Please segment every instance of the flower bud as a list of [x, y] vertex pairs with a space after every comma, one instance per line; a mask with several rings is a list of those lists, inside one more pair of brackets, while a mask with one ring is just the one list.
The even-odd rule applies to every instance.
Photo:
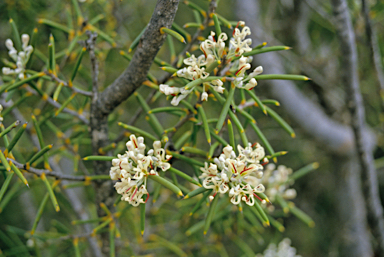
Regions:
[[21, 39], [22, 39], [23, 49], [28, 46], [28, 43], [30, 38], [28, 34], [22, 34]]
[[207, 101], [208, 99], [208, 93], [207, 92], [203, 92], [201, 95], [201, 101]]
[[3, 67], [2, 69], [2, 73], [5, 75], [9, 75], [12, 74], [12, 70], [8, 67]]
[[13, 50], [14, 49], [13, 42], [11, 39], [7, 39], [5, 42], [6, 47], [10, 50]]
[[26, 55], [25, 52], [21, 51], [22, 52], [19, 52], [18, 56], [22, 59], [24, 59]]

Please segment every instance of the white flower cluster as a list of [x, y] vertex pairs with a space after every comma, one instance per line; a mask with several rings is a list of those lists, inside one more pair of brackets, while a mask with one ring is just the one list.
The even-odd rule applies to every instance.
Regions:
[[[227, 54], [225, 42], [228, 38], [227, 34], [221, 33], [215, 41], [215, 33], [211, 32], [210, 36], [200, 44], [200, 48], [203, 54], [197, 57], [194, 55], [184, 59], [184, 64], [188, 66], [177, 71], [177, 76], [193, 81], [199, 79], [206, 79], [209, 75], [209, 71], [206, 70], [217, 61], [220, 62], [225, 58], [228, 62], [227, 64], [236, 67], [235, 73], [236, 79], [233, 81], [236, 87], [250, 90], [256, 86], [257, 82], [255, 76], [263, 72], [262, 66], [258, 66], [253, 72], [248, 75], [244, 73], [251, 68], [250, 62], [252, 61], [252, 57], [244, 57], [243, 54], [252, 50], [250, 46], [253, 40], [245, 38], [251, 34], [250, 28], [246, 26], [244, 22], [240, 21], [233, 32], [233, 36], [230, 40], [228, 54]], [[183, 87], [183, 88], [172, 87], [161, 83], [159, 90], [164, 94], [174, 96], [171, 102], [172, 105], [177, 106], [189, 93], [193, 91], [194, 87], [190, 88]], [[206, 85], [212, 87], [216, 92], [223, 93], [224, 90], [223, 83], [220, 79], [209, 81], [205, 81], [203, 84], [203, 92], [201, 95], [201, 101], [208, 101], [208, 94], [205, 89]], [[244, 26], [241, 31], [238, 26]], [[236, 57], [236, 61], [230, 62]]]
[[112, 166], [110, 172], [110, 176], [112, 180], [119, 180], [115, 185], [117, 192], [122, 195], [121, 200], [128, 201], [132, 206], [137, 206], [141, 203], [146, 203], [142, 196], [147, 195], [147, 200], [149, 196], [146, 188], [147, 178], [150, 175], [158, 175], [157, 170], [159, 168], [163, 171], [168, 170], [171, 166], [168, 162], [172, 155], [165, 155], [165, 150], [161, 146], [161, 142], [156, 140], [153, 144], [153, 149], [150, 149], [145, 156], [146, 147], [144, 143], [144, 138], [131, 135], [130, 140], [126, 144], [128, 151], [123, 155], [118, 154], [117, 158], [112, 160]]
[[25, 67], [29, 59], [31, 54], [33, 51], [33, 47], [30, 45], [28, 45], [29, 41], [29, 35], [25, 34], [24, 33], [21, 37], [22, 43], [22, 51], [18, 52], [15, 48], [11, 39], [7, 39], [5, 43], [5, 44], [9, 51], [8, 53], [10, 57], [11, 57], [16, 64], [14, 69], [8, 68], [10, 67], [4, 67], [3, 66], [2, 71], [4, 75], [10, 75], [14, 74], [18, 75], [19, 79], [24, 79], [25, 77], [24, 73], [25, 71]]
[[287, 238], [285, 238], [277, 246], [273, 243], [269, 245], [263, 254], [257, 254], [256, 257], [301, 257], [300, 255], [296, 255], [296, 250], [295, 248], [291, 246], [291, 240]]
[[205, 167], [201, 169], [203, 174], [199, 177], [203, 179], [203, 188], [212, 189], [214, 193], [210, 198], [211, 201], [218, 192], [224, 194], [228, 192], [231, 202], [236, 205], [243, 201], [248, 205], [253, 206], [255, 197], [261, 199], [255, 194], [264, 192], [265, 188], [261, 183], [261, 179], [263, 175], [263, 167], [260, 163], [260, 161], [267, 162], [265, 155], [264, 149], [258, 142], [255, 146], [249, 145], [244, 148], [238, 144], [238, 150], [239, 154], [237, 157], [231, 146], [227, 146], [223, 149], [223, 153], [219, 157], [214, 159], [215, 164], [211, 163], [205, 163]]
[[274, 201], [277, 194], [281, 195], [285, 199], [294, 199], [297, 194], [295, 189], [289, 188], [289, 184], [287, 182], [291, 173], [292, 175], [292, 169], [288, 168], [284, 165], [280, 165], [276, 168], [275, 164], [270, 164], [266, 165], [262, 182], [266, 187], [267, 189], [265, 193], [271, 201]]

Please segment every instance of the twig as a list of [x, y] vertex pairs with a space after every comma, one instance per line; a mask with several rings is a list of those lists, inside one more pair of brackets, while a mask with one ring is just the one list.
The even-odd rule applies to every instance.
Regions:
[[39, 169], [32, 167], [31, 167], [27, 169], [25, 165], [20, 163], [13, 159], [9, 158], [7, 158], [10, 162], [11, 160], [13, 164], [14, 163], [17, 168], [22, 169], [30, 173], [40, 176], [41, 176], [44, 172], [46, 176], [54, 177], [54, 178], [62, 180], [81, 181], [85, 181], [87, 177], [79, 175], [78, 176], [68, 175], [53, 171], [51, 171], [44, 169]]
[[[71, 115], [78, 118], [80, 120], [84, 123], [84, 124], [89, 125], [89, 121], [82, 115], [81, 115], [77, 112], [73, 110], [67, 109], [69, 108], [64, 108], [62, 111]], [[46, 98], [46, 102], [47, 102], [53, 106], [59, 109], [61, 106], [61, 104], [59, 103], [54, 101], [51, 97], [47, 96]], [[27, 91], [34, 94], [34, 95], [38, 95], [38, 94], [34, 89], [30, 88], [27, 87]]]
[[377, 34], [375, 29], [373, 28], [371, 18], [370, 20], [369, 13], [369, 4], [366, 0], [362, 0], [362, 6], [363, 16], [365, 21], [366, 33], [368, 43], [371, 57], [375, 68], [376, 74], [378, 80], [379, 88], [378, 87], [379, 95], [382, 97], [380, 102], [381, 104], [382, 110], [384, 110], [384, 77], [383, 66], [381, 60], [380, 50], [378, 44]]
[[56, 76], [52, 73], [50, 73], [46, 71], [45, 74], [50, 77], [55, 81], [59, 83], [61, 83], [66, 87], [70, 88], [70, 90], [71, 90], [76, 93], [81, 94], [85, 96], [92, 96], [92, 93], [87, 91], [82, 90], [72, 86], [71, 88], [68, 83], [67, 81], [62, 80]]
[[88, 40], [86, 40], [86, 45], [90, 55], [90, 59], [92, 67], [92, 95], [93, 97], [97, 97], [98, 93], [98, 84], [99, 66], [98, 61], [96, 57], [95, 50], [95, 45], [97, 37], [97, 33], [96, 32], [86, 31], [87, 37], [88, 35]]
[[384, 225], [383, 208], [380, 201], [380, 197], [378, 188], [377, 175], [374, 165], [374, 161], [372, 149], [368, 148], [363, 135], [363, 131], [366, 127], [363, 101], [359, 86], [357, 59], [357, 50], [355, 40], [355, 36], [346, 0], [332, 0], [331, 2], [333, 7], [335, 20], [336, 31], [339, 38], [342, 55], [342, 80], [350, 99], [348, 99], [348, 107], [351, 114], [351, 125], [353, 129], [358, 156], [362, 171], [363, 192], [365, 197], [367, 208], [368, 222], [372, 230], [374, 237], [378, 243], [376, 249], [378, 256], [384, 256]]

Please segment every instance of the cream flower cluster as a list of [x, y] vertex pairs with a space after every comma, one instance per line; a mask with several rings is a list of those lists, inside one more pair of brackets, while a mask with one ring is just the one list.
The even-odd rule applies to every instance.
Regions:
[[217, 193], [223, 194], [228, 193], [230, 200], [233, 204], [237, 205], [242, 201], [251, 206], [254, 206], [255, 197], [259, 198], [255, 193], [262, 193], [265, 189], [261, 181], [263, 174], [263, 167], [260, 163], [260, 161], [267, 162], [265, 157], [264, 149], [258, 142], [255, 146], [249, 145], [244, 148], [238, 144], [238, 155], [237, 157], [231, 146], [224, 147], [223, 152], [219, 157], [214, 159], [214, 163], [205, 163], [205, 167], [201, 168], [202, 175], [199, 177], [203, 179], [203, 188], [212, 189], [214, 194], [210, 197], [211, 201]]
[[[207, 69], [217, 61], [222, 62], [224, 59], [228, 62], [223, 65], [229, 65], [230, 70], [233, 70], [236, 77], [234, 83], [236, 87], [250, 90], [256, 86], [257, 82], [255, 76], [260, 74], [264, 71], [260, 65], [252, 72], [247, 76], [245, 72], [251, 68], [252, 57], [244, 57], [243, 54], [252, 50], [250, 46], [252, 44], [252, 40], [246, 37], [251, 34], [250, 28], [246, 26], [244, 22], [240, 21], [233, 32], [233, 37], [230, 39], [228, 51], [226, 49], [226, 42], [228, 39], [227, 33], [221, 33], [215, 40], [215, 33], [211, 32], [210, 36], [200, 44], [200, 50], [204, 53], [196, 58], [194, 54], [184, 60], [184, 64], [188, 66], [181, 69], [176, 72], [177, 76], [189, 80], [194, 81], [198, 79], [207, 79], [211, 70]], [[196, 86], [190, 88], [182, 87], [184, 88], [173, 87], [164, 84], [160, 84], [159, 91], [166, 95], [172, 95], [173, 97], [171, 104], [176, 106], [186, 97], [193, 91]], [[203, 81], [203, 92], [201, 95], [201, 101], [208, 101], [208, 94], [206, 90], [207, 85], [217, 92], [222, 93], [224, 92], [223, 82], [219, 79], [208, 81]], [[241, 30], [237, 27], [244, 26]]]
[[296, 250], [295, 248], [291, 246], [291, 240], [287, 238], [285, 238], [277, 246], [273, 243], [269, 245], [263, 254], [257, 254], [256, 257], [301, 257], [300, 255], [296, 255]]
[[271, 201], [274, 201], [277, 194], [281, 195], [285, 199], [294, 199], [297, 194], [295, 189], [289, 188], [289, 184], [287, 182], [291, 173], [292, 175], [292, 169], [288, 168], [284, 165], [280, 165], [276, 168], [275, 164], [270, 164], [266, 165], [262, 182], [266, 187], [267, 189], [265, 193]]
[[116, 192], [122, 195], [121, 200], [128, 201], [132, 206], [137, 206], [141, 203], [146, 203], [142, 196], [147, 195], [147, 200], [149, 196], [146, 186], [148, 176], [151, 175], [157, 176], [158, 174], [157, 170], [160, 169], [164, 171], [168, 170], [171, 166], [168, 162], [172, 155], [165, 155], [165, 150], [161, 146], [161, 142], [156, 140], [153, 144], [153, 149], [151, 149], [145, 154], [146, 147], [144, 143], [144, 138], [131, 135], [130, 140], [126, 144], [128, 151], [122, 155], [119, 154], [116, 159], [112, 159], [112, 166], [110, 172], [110, 176], [112, 180], [120, 180], [115, 184]]
[[25, 77], [25, 67], [29, 59], [31, 54], [33, 51], [33, 47], [30, 45], [28, 45], [29, 41], [29, 35], [25, 34], [24, 33], [21, 37], [22, 43], [22, 51], [18, 52], [15, 48], [11, 39], [7, 39], [5, 43], [5, 44], [9, 51], [8, 53], [12, 60], [16, 63], [15, 68], [16, 69], [12, 69], [8, 67], [4, 67], [3, 66], [2, 71], [4, 75], [10, 75], [14, 74], [18, 75], [19, 79], [24, 79]]

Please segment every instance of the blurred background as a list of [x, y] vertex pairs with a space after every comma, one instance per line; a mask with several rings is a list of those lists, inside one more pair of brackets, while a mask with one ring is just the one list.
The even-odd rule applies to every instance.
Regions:
[[[293, 187], [298, 193], [293, 202], [315, 220], [315, 228], [310, 228], [294, 216], [284, 217], [283, 222], [286, 230], [282, 233], [267, 227], [258, 240], [239, 230], [224, 231], [222, 224], [214, 223], [214, 231], [206, 236], [198, 232], [187, 238], [184, 231], [202, 217], [188, 217], [195, 200], [176, 201], [166, 190], [148, 212], [146, 232], [143, 238], [139, 235], [138, 221], [140, 213], [138, 208], [129, 208], [123, 213], [126, 217], [119, 222], [122, 235], [120, 256], [138, 255], [167, 256], [176, 256], [170, 246], [156, 245], [152, 232], [166, 241], [180, 246], [185, 245], [190, 256], [226, 256], [220, 249], [224, 246], [229, 256], [240, 256], [241, 242], [245, 242], [255, 254], [262, 252], [271, 241], [277, 243], [286, 237], [290, 238], [298, 253], [303, 256], [359, 256], [354, 254], [350, 255], [363, 240], [359, 240], [359, 236], [373, 237], [366, 224], [357, 224], [362, 220], [366, 222], [358, 162], [354, 152], [354, 143], [338, 144], [339, 135], [350, 135], [348, 127], [351, 120], [346, 104], [348, 97], [340, 77], [340, 44], [336, 34], [334, 17], [330, 1], [303, 0], [235, 1], [221, 0], [216, 11], [230, 21], [244, 20], [252, 30], [253, 46], [268, 41], [268, 46], [279, 45], [291, 46], [291, 50], [280, 53], [266, 53], [254, 59], [253, 66], [263, 65], [265, 74], [276, 73], [301, 74], [312, 78], [310, 82], [297, 82], [277, 85], [268, 81], [260, 81], [254, 92], [262, 99], [272, 98], [280, 101], [281, 107], [274, 108], [296, 131], [296, 138], [292, 139], [274, 120], [256, 111], [252, 114], [276, 151], [288, 151], [287, 155], [280, 157], [278, 163], [296, 170], [312, 162], [317, 162], [321, 165], [317, 170], [296, 181]], [[364, 15], [363, 2], [367, 5], [367, 13], [377, 44], [376, 55], [382, 68], [383, 35], [384, 23], [384, 2], [375, 0], [366, 1], [350, 0], [348, 6], [355, 34], [358, 53], [358, 74], [369, 132], [375, 137], [371, 148], [374, 154], [381, 200], [384, 196], [384, 131], [383, 100], [378, 79], [378, 72], [373, 62], [370, 35], [367, 31], [367, 19]], [[97, 54], [100, 61], [100, 81], [105, 88], [120, 75], [129, 63], [120, 55], [119, 50], [127, 51], [130, 44], [149, 22], [156, 0], [133, 1], [123, 0], [88, 0], [80, 5], [85, 18], [89, 20], [99, 16], [97, 27], [116, 41], [116, 48], [101, 39], [97, 46]], [[35, 48], [46, 55], [50, 32], [55, 36], [57, 52], [68, 47], [68, 35], [59, 30], [39, 23], [37, 19], [44, 18], [66, 25], [74, 22], [71, 15], [74, 11], [70, 1], [16, 0], [0, 0], [0, 60], [9, 59], [4, 41], [12, 35], [9, 19], [13, 19], [21, 33], [31, 34], [34, 28], [38, 28], [38, 40]], [[22, 236], [31, 229], [40, 200], [45, 192], [42, 182], [37, 182], [30, 190], [20, 189], [0, 213], [0, 248], [5, 253], [10, 245], [27, 244], [28, 238]], [[60, 201], [65, 207], [57, 213], [48, 205], [37, 230], [59, 231], [61, 225], [79, 233], [81, 229], [71, 225], [74, 215], [63, 190], [57, 194]], [[72, 245], [69, 241], [52, 239], [39, 244], [44, 256], [71, 256]], [[129, 99], [111, 115], [122, 122], [130, 121], [138, 106], [134, 100]], [[89, 60], [86, 54], [77, 82], [87, 88], [91, 86]], [[180, 25], [194, 20], [194, 15], [185, 4], [180, 3], [175, 22]], [[91, 187], [84, 187], [80, 195], [84, 204], [83, 208], [94, 214], [93, 192]], [[39, 101], [37, 97], [19, 105], [24, 117], [30, 117]], [[278, 87], [294, 88], [302, 101], [294, 103], [283, 100], [291, 95]], [[70, 54], [65, 61], [64, 72], [70, 73], [75, 62], [76, 54]], [[90, 145], [83, 141], [78, 149], [82, 157], [91, 154]], [[167, 62], [171, 62], [167, 47], [162, 47], [158, 56]], [[25, 138], [25, 143], [18, 148], [20, 153], [27, 152], [34, 145]], [[111, 122], [110, 138], [115, 138], [119, 133], [120, 127]], [[162, 124], [173, 123], [178, 119], [165, 115], [160, 118]], [[36, 57], [32, 65], [36, 71], [46, 64]], [[151, 71], [157, 78], [166, 74], [154, 65]], [[207, 115], [212, 118], [219, 114], [215, 108], [206, 108]], [[150, 106], [168, 106], [167, 101], [160, 98]], [[45, 126], [46, 143], [56, 140]], [[193, 2], [206, 9], [209, 1], [197, 0]], [[135, 124], [139, 127], [146, 127], [143, 115]], [[248, 140], [256, 142], [259, 138], [250, 130]], [[63, 157], [60, 165], [73, 165], [72, 161]], [[15, 120], [10, 115], [4, 119], [4, 124], [9, 124]], [[314, 111], [312, 116], [300, 113], [307, 108]], [[143, 95], [149, 94], [148, 88], [139, 88]], [[24, 254], [8, 252], [5, 256], [20, 256]], [[183, 44], [175, 44], [176, 52], [182, 50]], [[329, 130], [320, 132], [314, 128], [324, 126]], [[365, 229], [367, 234], [359, 235], [361, 229]], [[115, 152], [124, 151], [123, 145]], [[193, 34], [194, 28], [185, 29]], [[5, 180], [1, 175], [0, 184]], [[232, 221], [228, 218], [223, 223]]]

